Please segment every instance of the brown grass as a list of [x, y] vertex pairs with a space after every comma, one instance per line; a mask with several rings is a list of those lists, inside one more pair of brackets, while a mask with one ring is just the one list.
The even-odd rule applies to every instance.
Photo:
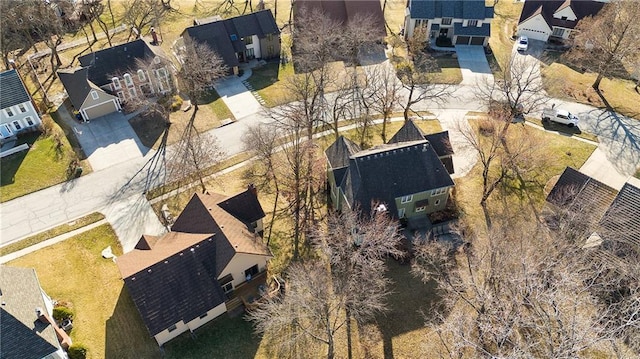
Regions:
[[[514, 32], [514, 25], [516, 27], [524, 2], [504, 1], [498, 2], [494, 9], [494, 18], [491, 22], [491, 35], [489, 42], [491, 49], [499, 67], [504, 69], [506, 62], [510, 56], [514, 42], [510, 39]], [[499, 72], [495, 64], [492, 68], [494, 73]], [[492, 5], [493, 1], [488, 4]]]

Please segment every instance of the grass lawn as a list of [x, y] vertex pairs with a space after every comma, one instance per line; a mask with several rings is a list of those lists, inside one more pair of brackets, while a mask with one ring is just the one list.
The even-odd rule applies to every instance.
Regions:
[[117, 266], [112, 260], [102, 258], [100, 252], [108, 246], [112, 247], [114, 254], [118, 255], [122, 253], [117, 237], [109, 225], [103, 225], [62, 242], [27, 255], [8, 263], [10, 266], [35, 268], [42, 287], [53, 299], [67, 303], [74, 311], [74, 328], [71, 333], [73, 343], [83, 343], [89, 350], [87, 358], [91, 359], [106, 358], [160, 358], [158, 346], [148, 333], [132, 301], [126, 291]]
[[0, 248], [0, 256], [2, 256], [15, 252], [33, 245], [58, 236], [86, 226], [99, 221], [105, 218], [104, 214], [97, 212], [93, 213], [78, 219], [50, 229], [6, 246]]
[[[67, 170], [71, 161], [77, 158], [62, 130], [56, 125], [52, 123], [52, 135], [46, 136], [39, 132], [30, 133], [20, 136], [16, 145], [24, 143], [29, 145], [30, 149], [0, 159], [1, 174], [0, 195], [0, 203], [67, 181]], [[85, 166], [85, 175], [90, 168]]]
[[288, 102], [286, 98], [287, 94], [286, 82], [288, 77], [289, 78], [294, 75], [293, 65], [290, 63], [282, 65], [278, 62], [270, 62], [261, 67], [252, 69], [252, 76], [247, 80], [252, 86], [265, 101], [267, 107], [274, 107]]
[[[555, 97], [578, 102], [598, 107], [605, 107], [605, 103], [591, 86], [595, 80], [597, 75], [590, 73], [580, 73], [561, 63], [555, 62], [548, 66], [544, 67], [542, 72], [545, 88], [549, 95]], [[600, 88], [603, 95], [606, 100], [616, 112], [633, 118], [640, 119], [640, 95], [634, 89], [635, 85], [632, 81], [619, 79], [612, 79], [604, 78], [601, 83]]]
[[[503, 69], [511, 53], [514, 43], [510, 37], [515, 33], [518, 21], [524, 2], [506, 1], [498, 1], [494, 8], [494, 17], [491, 23], [491, 35], [489, 43], [493, 53], [493, 57], [496, 61], [490, 59], [490, 64], [493, 61], [492, 67], [493, 73], [499, 72], [498, 66]], [[489, 5], [493, 4], [492, 0]]]
[[459, 65], [458, 60], [454, 58], [448, 57], [437, 57], [436, 61], [440, 72], [436, 72], [433, 80], [435, 83], [450, 84], [459, 84], [462, 80], [462, 74]]

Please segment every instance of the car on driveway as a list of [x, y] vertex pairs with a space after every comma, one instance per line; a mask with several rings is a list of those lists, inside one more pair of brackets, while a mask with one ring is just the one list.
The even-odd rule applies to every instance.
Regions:
[[528, 48], [528, 45], [529, 41], [527, 36], [520, 36], [518, 39], [517, 47], [517, 51], [520, 52], [526, 52]]

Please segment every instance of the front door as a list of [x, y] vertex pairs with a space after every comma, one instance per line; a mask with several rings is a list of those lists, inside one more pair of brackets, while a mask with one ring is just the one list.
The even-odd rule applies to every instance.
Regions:
[[398, 218], [404, 218], [405, 214], [405, 208], [399, 208], [398, 211]]
[[244, 52], [239, 52], [237, 53], [238, 59], [238, 61], [241, 62], [245, 62], [245, 56]]
[[447, 37], [448, 35], [448, 30], [450, 29], [446, 28], [442, 28], [441, 27], [439, 36], [442, 37]]

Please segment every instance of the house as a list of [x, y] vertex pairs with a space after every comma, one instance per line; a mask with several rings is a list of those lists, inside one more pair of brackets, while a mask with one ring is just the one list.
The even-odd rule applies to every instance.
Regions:
[[263, 244], [261, 235], [263, 212], [254, 187], [250, 186], [247, 190], [231, 197], [227, 197], [217, 194], [195, 194], [175, 221], [169, 233], [159, 237], [144, 235], [132, 251], [121, 256], [116, 261], [127, 288], [149, 332], [160, 346], [184, 332], [192, 331], [213, 319], [258, 297], [259, 293], [246, 296], [240, 294], [251, 286], [264, 285], [267, 262], [271, 255], [269, 249]]
[[325, 152], [328, 162], [328, 184], [330, 191], [330, 200], [335, 210], [340, 210], [345, 206], [352, 208], [358, 208], [364, 213], [369, 213], [373, 206], [381, 204], [395, 217], [408, 220], [425, 217], [430, 213], [443, 210], [446, 206], [450, 190], [454, 183], [431, 143], [424, 138], [416, 140], [389, 143], [366, 150], [361, 150], [356, 144], [341, 135]]
[[41, 122], [39, 115], [34, 106], [31, 98], [22, 80], [16, 70], [12, 69], [0, 73], [0, 143], [13, 139], [21, 133], [35, 130], [40, 126]]
[[71, 344], [71, 339], [55, 322], [52, 317], [54, 303], [41, 287], [34, 269], [0, 266], [0, 300], [2, 304], [0, 308], [0, 358], [7, 359], [64, 359], [68, 358], [65, 351]]
[[412, 37], [417, 26], [425, 27], [428, 39], [433, 42], [438, 38], [449, 38], [452, 44], [461, 45], [487, 45], [490, 34], [490, 23], [494, 16], [494, 8], [486, 5], [484, 0], [409, 0], [404, 23], [405, 38]]
[[144, 96], [160, 95], [170, 92], [174, 88], [169, 62], [151, 49], [144, 40], [138, 39], [131, 42], [115, 46], [88, 54], [79, 58], [81, 67], [71, 70], [58, 70], [59, 77], [64, 86], [72, 105], [85, 121], [97, 118], [121, 110], [124, 102]]
[[384, 16], [381, 6], [380, 1], [374, 0], [298, 0], [293, 3], [294, 9], [294, 23], [297, 16], [303, 12], [315, 12], [324, 14], [335, 21], [341, 24], [346, 24], [360, 17], [362, 18], [369, 17], [373, 22], [373, 27], [376, 32], [375, 34], [381, 41], [386, 35], [386, 30]]
[[453, 156], [454, 152], [451, 145], [448, 131], [445, 131], [433, 134], [426, 134], [417, 126], [413, 120], [408, 120], [404, 124], [388, 142], [389, 143], [394, 143], [414, 141], [419, 141], [425, 139], [430, 143], [449, 174], [455, 174], [452, 156]]
[[527, 36], [531, 39], [543, 41], [556, 40], [562, 41], [568, 39], [572, 31], [576, 26], [580, 20], [586, 17], [596, 15], [602, 8], [605, 2], [592, 0], [527, 0], [524, 4], [518, 24], [518, 34], [522, 36]]
[[255, 59], [276, 59], [280, 57], [280, 31], [271, 11], [267, 9], [244, 15], [238, 16], [223, 20], [219, 20], [215, 17], [195, 21], [193, 26], [186, 28], [181, 35], [183, 43], [193, 41], [206, 44], [222, 58], [232, 73], [239, 74], [239, 64]]

